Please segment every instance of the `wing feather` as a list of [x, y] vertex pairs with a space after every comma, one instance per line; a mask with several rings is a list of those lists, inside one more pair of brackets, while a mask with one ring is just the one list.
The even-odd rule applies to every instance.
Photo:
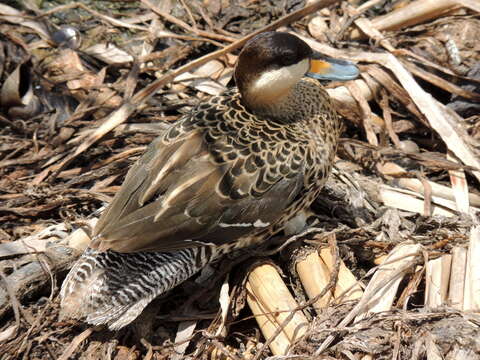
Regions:
[[[130, 170], [123, 185], [101, 217], [95, 229], [92, 247], [102, 250], [110, 249], [122, 252], [149, 251], [167, 251], [206, 244], [220, 244], [233, 241], [245, 235], [274, 224], [303, 188], [303, 169], [299, 169], [296, 163], [292, 163], [292, 156], [287, 157], [278, 141], [263, 142], [258, 140], [258, 125], [253, 138], [248, 127], [236, 128], [231, 123], [227, 126], [219, 126], [200, 121], [196, 124], [191, 117], [186, 117], [153, 142], [142, 157]], [[226, 122], [224, 108], [220, 107], [209, 121]], [[296, 166], [296, 174], [286, 173], [291, 166]]]

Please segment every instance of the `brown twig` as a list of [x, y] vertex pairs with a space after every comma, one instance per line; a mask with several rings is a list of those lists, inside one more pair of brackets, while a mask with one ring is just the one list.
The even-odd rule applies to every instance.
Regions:
[[75, 337], [62, 354], [58, 359], [59, 360], [66, 360], [70, 358], [73, 354], [77, 347], [91, 335], [95, 329], [94, 327], [90, 327]]
[[191, 22], [192, 22], [193, 28], [196, 30], [198, 30], [198, 28], [195, 20], [191, 11], [189, 7], [185, 2], [184, 0], [180, 0], [180, 3], [181, 1], [183, 7], [187, 13], [188, 17], [189, 17]]
[[181, 20], [163, 11], [158, 7], [154, 4], [148, 0], [141, 0], [143, 4], [149, 8], [154, 12], [169, 22], [173, 23], [187, 31], [187, 32], [197, 34], [197, 35], [221, 41], [234, 42], [237, 40], [232, 37], [221, 35], [214, 33], [198, 29], [189, 25]]
[[395, 132], [393, 128], [393, 124], [392, 119], [391, 110], [389, 106], [389, 99], [387, 95], [387, 92], [383, 89], [382, 88], [380, 95], [381, 93], [381, 98], [379, 102], [379, 104], [382, 110], [383, 118], [385, 122], [385, 126], [390, 137], [395, 146], [395, 147], [400, 148], [400, 140], [398, 136]]
[[421, 182], [424, 188], [424, 216], [431, 216], [432, 212], [432, 189], [430, 184], [427, 179], [422, 173], [418, 172], [417, 177]]
[[121, 27], [144, 31], [147, 31], [147, 28], [122, 21], [100, 13], [88, 7], [82, 3], [76, 3], [71, 4], [58, 6], [50, 10], [45, 12], [34, 18], [35, 19], [39, 19], [48, 16], [57, 12], [64, 11], [75, 8], [80, 8], [90, 13], [95, 16], [100, 18], [116, 26]]

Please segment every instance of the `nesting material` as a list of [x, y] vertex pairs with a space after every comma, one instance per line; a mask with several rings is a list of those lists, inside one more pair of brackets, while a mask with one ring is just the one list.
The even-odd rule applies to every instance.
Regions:
[[427, 307], [434, 308], [444, 305], [447, 299], [451, 268], [452, 256], [448, 254], [449, 255], [444, 255], [436, 259], [428, 261], [426, 268], [426, 285], [425, 304]]
[[419, 259], [422, 255], [422, 246], [419, 244], [414, 244], [409, 242], [405, 242], [398, 245], [391, 251], [384, 261], [379, 267], [366, 288], [363, 296], [359, 304], [359, 313], [356, 317], [356, 321], [363, 319], [367, 314], [380, 312], [390, 310], [396, 295], [400, 282], [407, 273], [413, 270]]
[[[407, 211], [423, 214], [425, 203], [422, 196], [412, 191], [396, 188], [386, 185], [381, 185], [379, 188], [380, 200], [387, 206]], [[433, 203], [431, 207], [431, 215], [436, 216], [447, 216], [447, 217], [456, 215], [456, 203], [453, 201], [447, 200], [434, 196], [432, 196]]]
[[[336, 286], [334, 292], [334, 296], [337, 301], [342, 302], [352, 300], [357, 300], [361, 298], [363, 294], [363, 291], [358, 281], [350, 270], [346, 266], [344, 262], [339, 258], [340, 264]], [[326, 265], [330, 272], [333, 272], [335, 265], [335, 261], [333, 257], [329, 248], [324, 248], [320, 250], [320, 257]]]
[[471, 229], [469, 248], [467, 255], [467, 260], [465, 284], [464, 297], [463, 310], [476, 312], [480, 311], [480, 261], [479, 263], [480, 255], [480, 226], [476, 226]]
[[[395, 178], [392, 183], [397, 186], [424, 195], [425, 191], [424, 186], [420, 180], [403, 176], [408, 176], [408, 170], [392, 162], [387, 162], [379, 166], [379, 170], [385, 175], [393, 176]], [[455, 189], [432, 181], [427, 181], [431, 189], [431, 194], [436, 197], [442, 198], [447, 200], [456, 201]], [[471, 206], [480, 207], [480, 196], [473, 193], [467, 193], [468, 198], [463, 201]], [[468, 212], [468, 208], [463, 208], [459, 211]], [[450, 174], [457, 174], [459, 173], [450, 171]]]
[[[326, 265], [319, 256], [317, 251], [313, 251], [307, 256], [296, 263], [296, 269], [303, 286], [307, 294], [310, 299], [314, 298], [320, 294], [328, 284], [330, 280], [330, 271]], [[333, 296], [332, 292], [329, 289], [326, 294], [315, 302], [313, 305], [317, 312], [329, 305]]]
[[285, 355], [292, 344], [306, 333], [308, 326], [308, 321], [301, 311], [296, 311], [291, 317], [292, 310], [299, 308], [298, 305], [284, 283], [275, 267], [269, 264], [262, 264], [250, 272], [246, 285], [247, 291], [247, 302], [255, 317], [265, 339], [269, 340], [282, 325], [285, 320], [290, 317], [291, 319], [281, 330], [275, 338], [270, 342], [270, 349], [274, 355]]

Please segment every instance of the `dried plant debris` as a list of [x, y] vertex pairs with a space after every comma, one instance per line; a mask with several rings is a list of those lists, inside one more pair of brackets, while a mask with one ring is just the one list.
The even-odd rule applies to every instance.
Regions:
[[[328, 359], [480, 359], [480, 272], [478, 267], [480, 196], [480, 25], [478, 3], [469, 0], [309, 1], [202, 0], [186, 1], [94, 1], [8, 1], [0, 4], [0, 352], [0, 359]], [[116, 333], [59, 318], [58, 289], [69, 267], [89, 243], [91, 231], [99, 214], [117, 191], [131, 165], [157, 135], [200, 102], [233, 86], [232, 74], [239, 48], [254, 31], [283, 29], [299, 36], [326, 55], [357, 61], [362, 77], [352, 82], [325, 84], [346, 124], [332, 174], [310, 211], [298, 217], [300, 223], [265, 246], [225, 258], [151, 304], [134, 324]]]

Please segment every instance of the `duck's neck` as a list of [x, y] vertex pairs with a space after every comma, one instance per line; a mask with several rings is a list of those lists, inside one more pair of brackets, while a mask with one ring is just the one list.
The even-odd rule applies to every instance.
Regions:
[[309, 122], [315, 127], [316, 123], [324, 128], [330, 128], [334, 133], [339, 133], [340, 129], [340, 123], [331, 102], [329, 95], [318, 81], [311, 79], [305, 78], [283, 93], [276, 92], [276, 96], [273, 96], [267, 92], [261, 93], [243, 93], [242, 101], [247, 108], [255, 114], [263, 118], [268, 118], [282, 123], [301, 122]]
[[243, 95], [242, 100], [244, 104], [251, 112], [260, 117], [272, 119], [283, 122], [292, 119], [299, 118], [298, 110], [289, 105], [296, 102], [297, 95], [295, 89], [291, 89], [283, 94], [275, 93], [275, 95], [267, 93], [248, 93]]
[[258, 87], [252, 86], [245, 89], [240, 89], [242, 96], [242, 102], [246, 107], [250, 111], [258, 116], [276, 119], [281, 119], [287, 115], [293, 115], [288, 107], [288, 103], [294, 101], [297, 92], [294, 87], [283, 88], [279, 87]]

